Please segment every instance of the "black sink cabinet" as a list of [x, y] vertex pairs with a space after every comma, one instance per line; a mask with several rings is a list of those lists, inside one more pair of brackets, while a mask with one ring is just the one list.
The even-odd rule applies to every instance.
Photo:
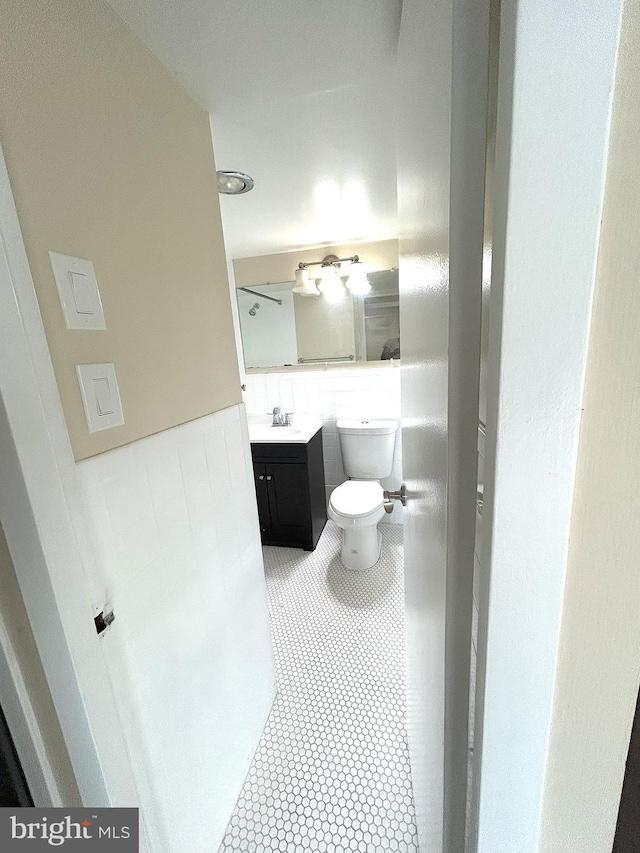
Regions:
[[251, 443], [252, 455], [262, 542], [267, 545], [295, 547], [310, 551], [314, 550], [327, 520], [324, 469], [322, 442], [322, 431], [320, 428], [307, 443]]

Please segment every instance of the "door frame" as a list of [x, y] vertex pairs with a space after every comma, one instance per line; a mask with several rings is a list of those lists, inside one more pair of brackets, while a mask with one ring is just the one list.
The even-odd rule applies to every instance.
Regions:
[[[0, 613], [0, 694], [2, 698], [2, 709], [35, 806], [43, 808], [52, 807], [60, 807], [64, 805], [57, 782], [50, 764], [42, 734], [25, 682], [16, 651], [4, 620]], [[3, 588], [0, 584], [0, 596]]]
[[[42, 664], [83, 803], [88, 806], [139, 805], [132, 769], [93, 618], [92, 606], [78, 544], [71, 523], [69, 505], [80, 500], [73, 456], [3, 153], [0, 148], [0, 485], [0, 517]], [[22, 711], [15, 715], [14, 732], [43, 777], [51, 776], [40, 749], [30, 748], [19, 716], [29, 718], [30, 708], [24, 701], [15, 671], [9, 672]], [[11, 661], [11, 649], [0, 632], [0, 663]], [[46, 783], [38, 785], [39, 796], [55, 798], [55, 789]]]
[[550, 751], [551, 723], [558, 698], [556, 680], [583, 393], [607, 163], [609, 131], [622, 8], [621, 0], [606, 4], [573, 0], [552, 7], [546, 0], [530, 0], [526, 3], [503, 3], [501, 14], [492, 283], [491, 288], [485, 470], [478, 627], [472, 849], [481, 853], [512, 849], [528, 853], [538, 852], [545, 820], [544, 797]]

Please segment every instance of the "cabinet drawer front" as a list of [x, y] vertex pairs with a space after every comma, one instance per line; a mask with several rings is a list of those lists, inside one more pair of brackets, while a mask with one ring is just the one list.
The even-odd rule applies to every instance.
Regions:
[[255, 443], [251, 445], [252, 457], [255, 462], [268, 462], [274, 460], [279, 461], [296, 462], [305, 463], [307, 458], [307, 446], [304, 444], [259, 444]]

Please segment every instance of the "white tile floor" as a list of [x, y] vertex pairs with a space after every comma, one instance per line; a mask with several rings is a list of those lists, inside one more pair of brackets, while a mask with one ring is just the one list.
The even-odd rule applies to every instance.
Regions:
[[417, 841], [405, 726], [402, 526], [382, 524], [383, 550], [379, 565], [361, 575], [345, 570], [339, 560], [339, 529], [329, 521], [314, 553], [285, 548], [265, 547], [264, 554], [278, 676], [278, 695], [219, 852], [232, 851], [306, 851], [381, 853], [417, 853]]

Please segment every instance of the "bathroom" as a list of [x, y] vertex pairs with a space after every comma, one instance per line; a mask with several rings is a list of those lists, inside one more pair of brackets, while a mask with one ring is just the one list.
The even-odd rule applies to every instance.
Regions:
[[0, 791], [0, 835], [16, 806], [83, 812], [87, 831], [122, 808], [134, 833], [127, 846], [148, 853], [408, 851], [458, 853], [611, 851], [616, 827], [635, 828], [633, 759], [624, 767], [638, 694], [638, 479], [638, 277], [640, 45], [638, 2], [454, 0], [208, 0], [2, 0], [0, 83]]
[[[448, 222], [449, 142], [441, 135], [428, 136], [429, 151], [396, 151], [398, 56], [416, 59], [415, 40], [429, 33], [436, 69], [449, 61], [451, 19], [434, 22], [419, 2], [327, 0], [316, 7], [266, 4], [256, 17], [253, 3], [202, 6], [97, 0], [7, 2], [8, 28], [2, 151], [19, 280], [3, 293], [3, 317], [20, 308], [5, 354], [16, 367], [15, 395], [24, 395], [12, 434], [42, 426], [44, 463], [16, 445], [25, 487], [41, 500], [36, 513], [44, 544], [58, 560], [24, 566], [18, 544], [30, 533], [16, 507], [3, 505], [2, 525], [11, 554], [2, 565], [20, 585], [60, 722], [52, 752], [57, 791], [51, 803], [140, 805], [142, 849], [158, 853], [244, 850], [417, 851], [442, 834], [443, 753], [446, 470], [448, 292], [437, 264]], [[430, 173], [432, 231], [408, 244], [398, 201], [424, 183], [428, 158], [439, 164]], [[465, 420], [467, 515], [456, 541], [474, 561], [477, 417]], [[405, 144], [421, 138], [422, 94], [414, 90], [403, 114]], [[467, 709], [471, 647], [471, 578], [459, 686]], [[467, 713], [459, 718], [455, 748], [467, 783]], [[449, 124], [450, 103], [434, 88], [429, 115]], [[485, 199], [480, 192], [464, 201], [474, 209], [481, 238]], [[49, 625], [33, 617], [50, 608], [61, 617]], [[305, 73], [291, 75], [291, 44]], [[410, 163], [413, 176], [403, 182], [397, 162]], [[418, 203], [408, 218], [421, 223], [425, 212]], [[302, 39], [310, 27], [317, 34], [312, 46]], [[455, 832], [464, 836], [464, 807]], [[474, 306], [480, 316], [480, 278]], [[481, 261], [482, 238], [472, 247]]]

